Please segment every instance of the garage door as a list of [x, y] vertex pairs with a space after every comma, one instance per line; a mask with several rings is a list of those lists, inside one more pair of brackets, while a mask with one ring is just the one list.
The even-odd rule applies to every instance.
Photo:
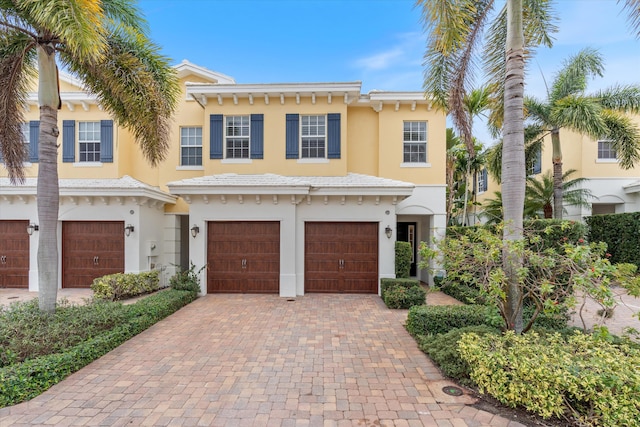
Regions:
[[62, 287], [67, 288], [89, 288], [95, 278], [110, 274], [124, 272], [124, 222], [117, 221], [111, 222], [104, 221], [100, 222], [85, 221], [67, 222], [62, 223], [62, 255], [63, 265], [62, 269], [63, 277]]
[[4, 220], [0, 222], [0, 288], [28, 288], [29, 274], [29, 236], [27, 233], [27, 227], [30, 221], [12, 220]]
[[208, 254], [207, 293], [279, 293], [280, 257], [280, 222], [239, 222], [233, 221], [219, 222], [208, 222]]
[[306, 222], [305, 227], [305, 292], [350, 293], [378, 293], [378, 223], [320, 222]]

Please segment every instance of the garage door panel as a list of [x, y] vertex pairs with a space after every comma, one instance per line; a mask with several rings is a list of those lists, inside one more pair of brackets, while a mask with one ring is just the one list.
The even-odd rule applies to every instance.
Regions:
[[280, 259], [280, 222], [264, 221], [249, 222], [235, 221], [208, 222], [208, 248], [207, 293], [225, 292], [234, 293], [279, 293]]
[[0, 263], [0, 288], [10, 287], [11, 288], [28, 288], [29, 274], [30, 251], [29, 247], [30, 237], [27, 232], [27, 227], [30, 221], [20, 220], [2, 220], [0, 223], [0, 256], [2, 260]]

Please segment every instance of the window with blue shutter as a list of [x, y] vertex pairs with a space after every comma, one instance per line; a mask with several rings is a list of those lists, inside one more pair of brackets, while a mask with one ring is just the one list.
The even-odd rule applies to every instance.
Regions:
[[38, 148], [39, 138], [39, 121], [29, 121], [29, 161], [33, 163], [34, 162], [38, 162], [38, 152], [39, 146]]
[[341, 156], [341, 128], [340, 123], [341, 119], [339, 113], [331, 113], [327, 115], [327, 157], [330, 159], [339, 159]]
[[100, 161], [104, 163], [113, 163], [113, 120], [101, 120], [100, 125]]
[[223, 159], [223, 115], [213, 114], [210, 117], [210, 159]]
[[297, 159], [299, 150], [299, 114], [286, 114], [286, 159]]
[[250, 159], [264, 159], [264, 121], [263, 114], [252, 114], [250, 117]]
[[71, 120], [64, 120], [63, 123], [63, 162], [75, 162], [75, 121]]

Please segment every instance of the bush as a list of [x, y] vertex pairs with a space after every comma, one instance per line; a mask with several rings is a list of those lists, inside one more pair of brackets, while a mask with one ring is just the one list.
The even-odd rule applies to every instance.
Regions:
[[625, 213], [606, 215], [598, 215], [585, 218], [586, 222], [589, 227], [589, 240], [606, 242], [611, 263], [633, 263], [640, 268], [640, 247], [637, 243], [640, 239], [640, 212], [633, 212], [631, 213]]
[[11, 365], [0, 369], [0, 407], [13, 405], [32, 398], [40, 394], [69, 375], [110, 351], [155, 323], [173, 313], [196, 298], [196, 294], [192, 292], [170, 290], [166, 290], [150, 296], [131, 305], [123, 306], [126, 313], [126, 320], [112, 329], [80, 343], [63, 352], [39, 357], [25, 362]]
[[410, 274], [412, 255], [412, 248], [409, 242], [400, 241], [396, 241], [395, 246], [395, 270], [396, 278], [409, 278]]
[[466, 304], [477, 304], [484, 305], [486, 300], [482, 297], [479, 288], [463, 283], [445, 280], [440, 286], [440, 290], [444, 293]]
[[198, 271], [195, 270], [195, 265], [191, 262], [189, 270], [183, 270], [178, 267], [178, 269], [174, 275], [170, 279], [170, 285], [173, 289], [191, 291], [191, 292], [200, 293], [200, 281], [199, 274], [206, 266], [201, 267]]
[[421, 285], [415, 285], [408, 288], [401, 285], [396, 285], [387, 289], [383, 299], [387, 307], [393, 309], [408, 309], [414, 306], [424, 305], [426, 302], [426, 292]]
[[510, 407], [521, 406], [545, 418], [572, 416], [580, 425], [593, 426], [640, 426], [640, 373], [637, 369], [640, 364], [640, 351], [625, 345], [615, 345], [592, 336], [579, 333], [563, 338], [561, 334], [539, 335], [534, 332], [520, 335], [509, 332], [504, 335], [485, 335], [481, 337], [475, 334], [465, 334], [459, 342], [460, 356], [471, 366], [470, 376], [482, 392], [486, 392]]
[[118, 273], [104, 276], [94, 279], [91, 288], [94, 293], [94, 298], [116, 301], [156, 291], [159, 289], [159, 273], [155, 269], [154, 271], [135, 273]]
[[502, 323], [496, 308], [479, 305], [452, 305], [450, 306], [419, 306], [413, 307], [409, 310], [406, 327], [410, 334], [414, 336], [446, 333], [454, 329], [470, 326], [476, 326], [485, 325], [499, 329]]
[[384, 301], [386, 293], [389, 289], [394, 287], [399, 286], [409, 289], [415, 286], [420, 286], [420, 282], [416, 279], [396, 278], [398, 279], [390, 278], [382, 278], [381, 281], [381, 296]]
[[448, 333], [422, 336], [418, 336], [417, 339], [420, 349], [428, 355], [439, 367], [446, 376], [457, 380], [467, 384], [470, 383], [469, 378], [470, 367], [467, 362], [461, 358], [458, 349], [458, 342], [465, 333], [474, 333], [479, 336], [487, 334], [500, 334], [499, 329], [484, 325], [477, 326], [469, 326], [457, 329], [452, 329]]

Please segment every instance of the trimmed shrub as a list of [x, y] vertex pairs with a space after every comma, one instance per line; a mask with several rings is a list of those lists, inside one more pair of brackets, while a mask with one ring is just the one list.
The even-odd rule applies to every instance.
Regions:
[[429, 356], [439, 367], [446, 376], [457, 380], [466, 384], [470, 383], [469, 376], [470, 368], [467, 362], [461, 358], [458, 349], [458, 342], [464, 333], [474, 333], [479, 336], [487, 334], [500, 334], [499, 329], [484, 325], [477, 326], [469, 326], [457, 329], [453, 329], [447, 333], [423, 336], [417, 336], [419, 348]]
[[584, 218], [589, 228], [589, 241], [601, 241], [607, 244], [607, 250], [610, 255], [610, 260], [612, 264], [623, 263], [633, 263], [640, 268], [640, 245], [637, 244], [640, 239], [640, 212], [635, 212], [631, 213], [625, 213], [605, 215], [598, 215]]
[[195, 266], [192, 262], [189, 269], [183, 270], [179, 268], [176, 272], [170, 279], [169, 283], [172, 288], [178, 290], [185, 290], [197, 293], [200, 293], [200, 281], [199, 274], [206, 266], [201, 267], [199, 270], [195, 271]]
[[637, 369], [640, 364], [640, 351], [626, 345], [616, 345], [599, 339], [595, 336], [578, 333], [565, 338], [560, 334], [539, 335], [534, 332], [520, 335], [509, 332], [503, 335], [487, 335], [465, 334], [459, 342], [459, 351], [461, 356], [470, 367], [470, 377], [478, 386], [481, 392], [486, 392], [510, 407], [520, 406], [545, 418], [555, 417], [573, 417], [578, 425], [591, 426], [640, 426], [640, 373]]
[[395, 272], [396, 278], [409, 278], [410, 274], [412, 254], [412, 250], [410, 242], [399, 241], [395, 241]]
[[449, 281], [444, 281], [440, 287], [440, 290], [444, 293], [466, 304], [477, 304], [484, 305], [485, 301], [483, 297], [482, 297], [478, 288], [464, 283]]
[[450, 306], [418, 306], [412, 307], [409, 311], [406, 326], [409, 333], [415, 337], [420, 335], [439, 334], [447, 333], [453, 329], [458, 329], [463, 327], [485, 325], [496, 328], [501, 328], [502, 321], [496, 308], [479, 305], [452, 305]]
[[400, 286], [408, 289], [415, 286], [420, 286], [420, 282], [416, 279], [396, 278], [382, 278], [381, 281], [381, 296], [384, 301], [386, 292], [391, 288], [396, 286]]
[[94, 279], [91, 288], [94, 293], [94, 298], [116, 301], [156, 291], [159, 289], [159, 274], [157, 270], [137, 273], [118, 273], [104, 276]]
[[37, 396], [72, 373], [76, 371], [115, 348], [124, 342], [192, 301], [198, 296], [192, 292], [170, 290], [166, 290], [143, 299], [131, 305], [125, 306], [127, 313], [127, 321], [95, 337], [70, 348], [64, 352], [40, 357], [0, 369], [0, 407], [14, 405]]
[[426, 292], [421, 285], [415, 285], [408, 288], [401, 285], [394, 285], [386, 290], [385, 295], [383, 299], [387, 307], [393, 309], [408, 309], [414, 306], [424, 305], [426, 302]]

